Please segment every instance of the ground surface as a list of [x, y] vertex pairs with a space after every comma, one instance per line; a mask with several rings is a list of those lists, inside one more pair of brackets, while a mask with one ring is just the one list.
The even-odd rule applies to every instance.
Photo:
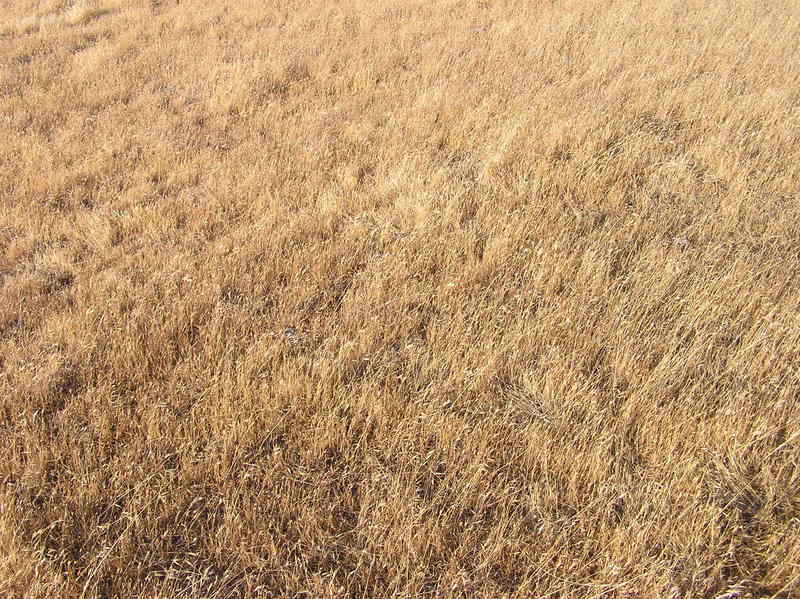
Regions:
[[800, 267], [800, 4], [710, 0], [575, 1], [359, 0], [102, 0], [87, 2], [5, 0], [0, 32], [0, 596], [35, 597], [791, 597], [800, 594]]

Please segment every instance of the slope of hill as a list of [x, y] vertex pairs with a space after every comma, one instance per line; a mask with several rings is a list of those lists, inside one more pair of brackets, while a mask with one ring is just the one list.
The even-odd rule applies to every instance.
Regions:
[[704, 1], [324, 0], [99, 0], [92, 2], [6, 0], [0, 30], [0, 595], [7, 597], [792, 597], [800, 593], [800, 290], [800, 83], [799, 4]]

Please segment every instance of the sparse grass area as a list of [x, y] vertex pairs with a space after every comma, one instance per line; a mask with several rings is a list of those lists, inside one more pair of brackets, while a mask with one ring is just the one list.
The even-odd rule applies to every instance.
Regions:
[[568, 597], [572, 598], [797, 597], [800, 591], [800, 8], [796, 2], [662, 1], [275, 0], [271, 1], [125, 0], [86, 2], [6, 0], [0, 32], [0, 597]]

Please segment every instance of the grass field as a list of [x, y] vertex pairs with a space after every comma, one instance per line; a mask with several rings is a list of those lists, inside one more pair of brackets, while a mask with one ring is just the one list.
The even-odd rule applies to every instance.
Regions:
[[299, 597], [800, 598], [800, 3], [717, 0], [262, 0], [5, 0], [0, 24], [0, 597], [105, 597]]

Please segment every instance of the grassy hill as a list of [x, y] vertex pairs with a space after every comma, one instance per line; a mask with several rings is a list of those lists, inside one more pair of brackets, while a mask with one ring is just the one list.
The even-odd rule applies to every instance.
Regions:
[[6, 0], [0, 26], [0, 597], [559, 597], [584, 598], [797, 597], [800, 583], [800, 4], [715, 0], [549, 0], [263, 0]]

